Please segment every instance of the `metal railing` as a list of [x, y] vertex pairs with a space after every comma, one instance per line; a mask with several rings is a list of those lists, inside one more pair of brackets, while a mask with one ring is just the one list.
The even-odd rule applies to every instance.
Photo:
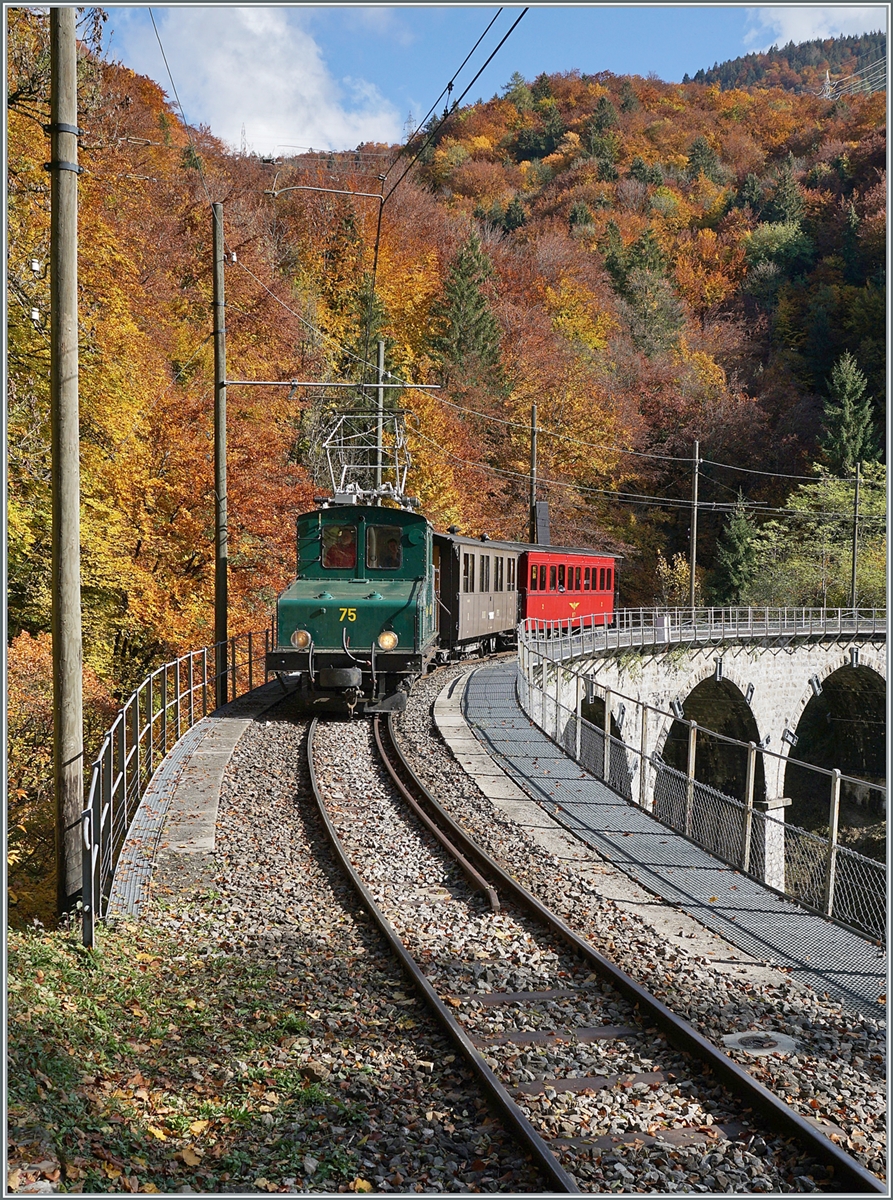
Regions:
[[268, 681], [264, 658], [271, 645], [271, 628], [235, 636], [222, 643], [186, 654], [151, 671], [128, 698], [105, 736], [93, 765], [86, 806], [82, 814], [82, 925], [84, 946], [94, 946], [95, 926], [106, 914], [116, 864], [145, 790], [167, 753], [191, 727], [218, 707], [218, 700], [225, 703]]
[[550, 658], [569, 657], [587, 653], [651, 645], [660, 646], [788, 637], [833, 637], [887, 635], [886, 609], [831, 609], [752, 607], [724, 608], [702, 607], [662, 609], [618, 609], [610, 626], [605, 615], [588, 615], [575, 620], [550, 621], [528, 618], [519, 626], [519, 635], [529, 644], [547, 643]]
[[[840, 845], [838, 827], [842, 786], [849, 785], [885, 812], [887, 791], [884, 786], [831, 771], [711, 731], [657, 707], [602, 686], [572, 668], [558, 650], [568, 639], [568, 629], [556, 629], [551, 639], [538, 628], [532, 638], [522, 625], [519, 629], [518, 701], [531, 720], [572, 758], [619, 794], [717, 857], [791, 899], [864, 935], [886, 941], [887, 875], [885, 864]], [[828, 795], [829, 838], [786, 823], [781, 807], [754, 799], [758, 755], [762, 756], [763, 775], [766, 779], [766, 757], [804, 769]], [[718, 740], [748, 756], [743, 798], [728, 795], [694, 778], [698, 738]], [[649, 714], [652, 722], [671, 720], [688, 729], [688, 770], [679, 771], [648, 750]], [[638, 748], [609, 732], [622, 702], [624, 727], [640, 731]], [[583, 700], [601, 699], [605, 712], [603, 728], [581, 716]], [[569, 635], [578, 641], [601, 632], [590, 626]], [[561, 683], [575, 694], [574, 708], [561, 701]]]

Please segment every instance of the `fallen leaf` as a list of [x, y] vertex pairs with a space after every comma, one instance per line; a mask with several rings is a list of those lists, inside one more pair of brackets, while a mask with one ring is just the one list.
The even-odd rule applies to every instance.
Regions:
[[104, 1173], [111, 1179], [116, 1179], [122, 1176], [123, 1172], [119, 1167], [109, 1163], [102, 1164]]
[[188, 1146], [181, 1151], [175, 1156], [180, 1158], [182, 1162], [189, 1166], [196, 1166], [200, 1164], [202, 1155], [193, 1148]]
[[160, 1194], [160, 1190], [154, 1183], [148, 1182], [144, 1182], [141, 1186], [142, 1192], [152, 1194]]
[[710, 903], [714, 903], [718, 901], [718, 897], [712, 896], [708, 898], [708, 902]]
[[353, 1183], [351, 1187], [354, 1192], [359, 1192], [368, 1193], [373, 1191], [373, 1186], [371, 1182], [358, 1177]]
[[196, 1135], [202, 1134], [209, 1124], [209, 1120], [197, 1120], [193, 1122], [189, 1126], [191, 1132]]
[[167, 1139], [167, 1134], [159, 1127], [152, 1125], [147, 1126], [147, 1131], [159, 1140], [166, 1141]]

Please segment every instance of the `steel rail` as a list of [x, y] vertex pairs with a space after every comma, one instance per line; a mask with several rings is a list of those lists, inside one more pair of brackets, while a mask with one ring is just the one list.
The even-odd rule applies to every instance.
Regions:
[[382, 737], [382, 725], [380, 717], [376, 716], [373, 721], [373, 735], [382, 761], [392, 781], [415, 815], [461, 868], [472, 888], [485, 894], [492, 912], [498, 912], [500, 907], [496, 890], [490, 885], [461, 852], [449, 839], [418, 803], [395, 769], [389, 752], [394, 743], [388, 730], [388, 745], [386, 746]]
[[834, 1170], [836, 1183], [846, 1192], [888, 1195], [887, 1185], [865, 1168], [698, 1032], [693, 1026], [648, 992], [628, 974], [602, 955], [584, 938], [571, 929], [478, 846], [417, 778], [394, 737], [394, 718], [391, 714], [388, 723], [391, 742], [401, 767], [412, 780], [418, 796], [432, 809], [450, 837], [468, 858], [495, 880], [497, 888], [506, 896], [511, 896], [595, 968], [597, 972], [645, 1013], [664, 1031], [669, 1042], [697, 1058], [736, 1095], [767, 1118], [772, 1130], [784, 1130], [817, 1159]]
[[314, 718], [309, 726], [306, 749], [312, 793], [333, 848], [343, 870], [413, 984], [423, 996], [482, 1086], [557, 1192], [579, 1194], [580, 1190], [571, 1176], [562, 1167], [543, 1140], [505, 1089], [432, 986], [355, 870], [327, 812], [320, 790], [313, 759], [314, 739], [319, 718]]

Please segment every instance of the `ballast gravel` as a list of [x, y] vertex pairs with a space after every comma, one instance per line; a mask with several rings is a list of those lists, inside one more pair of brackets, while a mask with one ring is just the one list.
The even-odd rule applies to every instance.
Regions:
[[304, 1034], [258, 1052], [258, 1061], [235, 1064], [234, 1070], [252, 1070], [273, 1053], [314, 1085], [313, 1102], [284, 1119], [270, 1112], [270, 1135], [293, 1142], [301, 1169], [288, 1168], [277, 1178], [266, 1168], [263, 1188], [257, 1186], [250, 1163], [227, 1184], [232, 1192], [278, 1191], [316, 1194], [353, 1191], [404, 1193], [500, 1192], [540, 1193], [544, 1184], [510, 1134], [489, 1113], [472, 1078], [419, 1000], [407, 992], [408, 984], [329, 851], [304, 764], [307, 726], [287, 699], [247, 729], [237, 745], [224, 777], [219, 807], [213, 884], [192, 904], [156, 918], [184, 939], [201, 942], [209, 954], [241, 954], [276, 968], [293, 1011], [309, 1025]]
[[[731, 1057], [808, 1119], [820, 1121], [826, 1133], [869, 1170], [884, 1178], [886, 1153], [886, 1027], [813, 992], [791, 977], [777, 985], [720, 972], [707, 960], [667, 941], [638, 914], [624, 911], [567, 863], [547, 852], [487, 799], [452, 755], [433, 722], [433, 702], [449, 681], [470, 668], [456, 665], [417, 682], [398, 726], [398, 739], [412, 766], [456, 819], [523, 884], [603, 953], [720, 1047], [724, 1035], [749, 1030], [776, 1030], [797, 1039], [797, 1054], [768, 1054], [757, 1058], [740, 1050], [727, 1050]], [[735, 1142], [722, 1142], [709, 1153], [641, 1147], [595, 1156], [587, 1190], [639, 1190], [643, 1182], [653, 1191], [769, 1191], [773, 1188], [758, 1149], [744, 1153]], [[816, 1190], [812, 1179], [793, 1177], [794, 1190]]]

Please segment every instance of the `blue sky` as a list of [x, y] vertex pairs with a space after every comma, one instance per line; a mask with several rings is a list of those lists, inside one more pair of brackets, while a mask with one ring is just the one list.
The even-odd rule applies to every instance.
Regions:
[[[244, 125], [247, 148], [263, 154], [287, 152], [290, 147], [348, 149], [363, 141], [402, 142], [407, 117], [422, 118], [498, 10], [498, 5], [462, 5], [194, 6], [178, 5], [151, 8], [188, 123], [205, 125], [230, 145], [239, 146]], [[531, 7], [469, 93], [466, 102], [495, 95], [516, 70], [530, 80], [542, 71], [613, 71], [680, 81], [684, 73], [778, 43], [886, 29], [886, 8], [849, 6], [623, 5], [543, 4]], [[106, 39], [110, 57], [158, 81], [169, 95], [172, 90], [148, 9], [123, 6], [110, 8]], [[522, 11], [523, 5], [506, 6], [459, 79], [453, 96], [459, 95]]]

